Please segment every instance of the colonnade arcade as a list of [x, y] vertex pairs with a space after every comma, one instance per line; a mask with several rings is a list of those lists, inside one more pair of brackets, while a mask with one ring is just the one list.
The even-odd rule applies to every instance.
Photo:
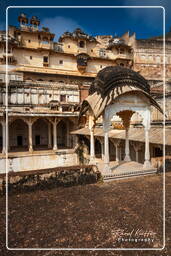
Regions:
[[[124, 160], [125, 156], [125, 139], [123, 138], [113, 138], [109, 137], [109, 161], [114, 161], [119, 162]], [[144, 143], [140, 141], [131, 141], [133, 140], [129, 141], [130, 155], [130, 159], [133, 161], [140, 162], [138, 163], [143, 163], [144, 155]], [[94, 135], [94, 139], [95, 155], [93, 158], [92, 156], [93, 162], [95, 158], [98, 161], [102, 160], [103, 162], [104, 160], [104, 139], [102, 136], [98, 136]], [[85, 137], [88, 139], [88, 143], [90, 140], [90, 137], [88, 136]], [[90, 143], [89, 142], [89, 147], [90, 147]]]
[[0, 126], [0, 137], [1, 139], [0, 144], [2, 149], [2, 153], [5, 154], [7, 148], [8, 148], [8, 152], [13, 151], [17, 152], [24, 151], [28, 150], [31, 154], [34, 150], [50, 150], [66, 149], [73, 148], [75, 143], [73, 135], [70, 135], [70, 131], [75, 130], [74, 119], [70, 118], [50, 117], [9, 117], [8, 124], [8, 147], [6, 147], [6, 125], [4, 120], [0, 121], [1, 125]]
[[[135, 93], [130, 92], [121, 95], [113, 102], [109, 105], [105, 107], [103, 114], [103, 127], [104, 137], [101, 137], [100, 139], [102, 147], [101, 146], [102, 157], [104, 164], [104, 171], [111, 172], [110, 166], [109, 164], [110, 160], [109, 145], [109, 130], [111, 130], [111, 121], [113, 117], [117, 115], [121, 118], [125, 131], [125, 140], [124, 161], [127, 162], [131, 161], [130, 152], [129, 131], [130, 127], [131, 119], [134, 113], [138, 113], [142, 118], [142, 124], [144, 128], [145, 144], [145, 154], [143, 168], [146, 169], [151, 168], [150, 158], [149, 139], [150, 121], [151, 123], [150, 112], [150, 100], [146, 96], [139, 92]], [[90, 163], [93, 163], [95, 160], [95, 146], [94, 129], [96, 123], [93, 114], [89, 113], [89, 119], [90, 141]], [[120, 140], [114, 139], [113, 138], [113, 142], [115, 146], [116, 161], [120, 162], [120, 154], [119, 150]], [[138, 152], [139, 148], [142, 144], [137, 143], [133, 143], [134, 149], [136, 153], [136, 161], [138, 161]]]

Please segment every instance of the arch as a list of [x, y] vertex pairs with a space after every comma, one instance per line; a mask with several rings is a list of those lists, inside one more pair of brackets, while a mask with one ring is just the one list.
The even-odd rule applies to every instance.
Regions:
[[[150, 111], [150, 101], [143, 93], [138, 91], [137, 94], [134, 94], [134, 92], [127, 92], [121, 95], [120, 95], [116, 98], [114, 103], [107, 106], [105, 109], [103, 117], [104, 121], [103, 125], [105, 130], [109, 130], [110, 125], [112, 117], [116, 115], [122, 111], [132, 111], [134, 114], [135, 112], [137, 113], [141, 116], [143, 120], [142, 123], [144, 127], [150, 128], [150, 120], [151, 116]], [[132, 102], [129, 102], [129, 100], [132, 100]]]
[[66, 121], [62, 120], [57, 124], [57, 146], [59, 149], [63, 148], [67, 148], [67, 141], [68, 137], [67, 130], [67, 125]]
[[48, 149], [48, 121], [46, 119], [42, 118], [37, 118], [39, 119], [36, 119], [32, 126], [32, 132], [33, 146], [34, 150], [47, 149]]
[[102, 152], [101, 147], [101, 143], [99, 139], [95, 138], [95, 154], [96, 158], [101, 158]]
[[25, 120], [19, 118], [14, 120], [9, 123], [9, 151], [27, 151], [28, 149], [28, 126]]

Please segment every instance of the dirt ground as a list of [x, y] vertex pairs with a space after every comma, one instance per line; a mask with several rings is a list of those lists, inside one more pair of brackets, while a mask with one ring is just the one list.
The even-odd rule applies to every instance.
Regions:
[[86, 251], [52, 251], [48, 250], [44, 251], [35, 250], [31, 251], [21, 249], [24, 248], [136, 248], [155, 248], [162, 247], [163, 227], [163, 210], [162, 175], [154, 175], [104, 183], [64, 188], [60, 187], [46, 190], [39, 190], [32, 192], [13, 195], [9, 196], [9, 241], [8, 246], [11, 248], [20, 248], [22, 251], [7, 250], [5, 247], [5, 197], [0, 197], [0, 206], [1, 210], [0, 219], [1, 235], [0, 239], [1, 255], [32, 256], [38, 255], [47, 256], [61, 255], [65, 256], [72, 255], [90, 255], [99, 256], [104, 255], [133, 256], [137, 256], [141, 255], [146, 256], [170, 256], [171, 254], [171, 191], [171, 173], [166, 173], [166, 249], [159, 251], [154, 250], [152, 251], [118, 251], [92, 251], [94, 250]]

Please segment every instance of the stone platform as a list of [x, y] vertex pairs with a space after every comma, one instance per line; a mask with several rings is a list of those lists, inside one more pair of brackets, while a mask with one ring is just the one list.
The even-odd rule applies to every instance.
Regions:
[[104, 166], [103, 162], [98, 162], [97, 165], [99, 170], [102, 174], [104, 181], [116, 179], [126, 178], [134, 176], [147, 175], [151, 174], [156, 173], [157, 169], [152, 167], [152, 168], [147, 169], [143, 169], [143, 164], [132, 161], [128, 162], [120, 161], [122, 162], [111, 161], [113, 162], [110, 162], [111, 173], [108, 173], [104, 172]]

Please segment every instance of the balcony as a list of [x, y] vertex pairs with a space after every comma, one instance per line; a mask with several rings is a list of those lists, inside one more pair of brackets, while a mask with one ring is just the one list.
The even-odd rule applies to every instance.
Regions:
[[80, 53], [86, 53], [87, 55], [87, 48], [83, 48], [79, 47], [78, 48], [77, 52]]
[[45, 42], [47, 41], [41, 41], [39, 44], [39, 48], [47, 49], [51, 49], [52, 47], [52, 42], [47, 42], [49, 41]]
[[133, 59], [133, 54], [131, 53], [121, 53], [117, 55], [116, 55], [115, 59]]

